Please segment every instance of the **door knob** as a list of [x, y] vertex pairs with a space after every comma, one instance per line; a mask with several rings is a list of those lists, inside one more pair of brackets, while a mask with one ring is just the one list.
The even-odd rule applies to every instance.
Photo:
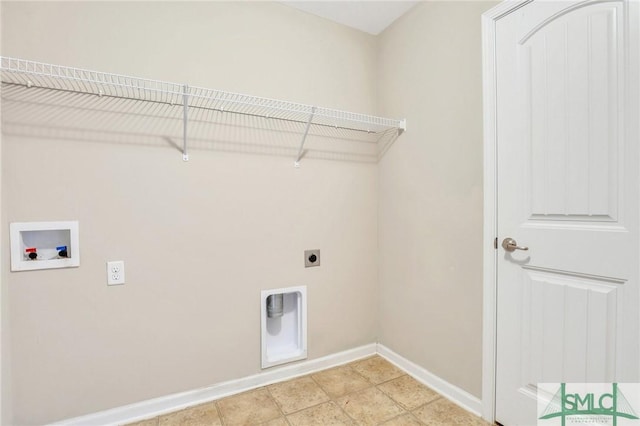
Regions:
[[526, 251], [530, 248], [526, 247], [522, 247], [518, 246], [516, 241], [512, 238], [508, 237], [502, 241], [502, 246], [506, 251], [511, 252], [515, 251], [516, 250], [522, 250]]

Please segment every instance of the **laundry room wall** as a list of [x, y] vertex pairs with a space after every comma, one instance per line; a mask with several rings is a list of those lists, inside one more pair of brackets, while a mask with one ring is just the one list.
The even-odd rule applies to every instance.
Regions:
[[419, 4], [380, 35], [378, 61], [379, 113], [383, 115], [407, 114], [408, 129], [401, 143], [395, 144], [381, 161], [379, 168], [379, 274], [380, 287], [379, 341], [392, 350], [476, 398], [481, 398], [482, 378], [482, 211], [483, 206], [482, 175], [483, 158], [482, 125], [481, 14], [497, 3], [477, 1], [428, 1]]
[[[0, 260], [0, 424], [7, 424], [11, 418], [10, 411], [11, 400], [10, 399], [10, 381], [9, 377], [10, 371], [8, 359], [9, 350], [8, 339], [9, 328], [3, 326], [8, 323], [8, 303], [7, 287], [2, 284], [5, 276], [4, 272], [5, 264]], [[2, 188], [2, 174], [1, 170], [2, 158], [2, 133], [0, 130], [0, 217], [3, 205]], [[0, 258], [2, 259], [6, 249], [1, 243], [0, 246]], [[2, 31], [0, 31], [0, 57], [2, 54]], [[0, 225], [0, 241], [3, 241], [3, 235], [5, 231]], [[0, 100], [0, 124], [2, 121], [2, 103]], [[0, 5], [0, 24], [2, 21], [2, 8]], [[2, 93], [0, 88], [0, 99]]]
[[[309, 358], [316, 358], [377, 341], [377, 166], [338, 152], [328, 159], [303, 158], [299, 170], [292, 166], [299, 138], [280, 126], [263, 131], [246, 130], [253, 122], [227, 122], [216, 140], [193, 140], [189, 162], [182, 162], [181, 139], [156, 136], [167, 123], [137, 115], [135, 121], [117, 111], [101, 116], [97, 110], [101, 98], [56, 93], [35, 87], [25, 95], [24, 88], [3, 88], [2, 185], [2, 235], [3, 365], [9, 366], [4, 349], [9, 348], [11, 377], [3, 373], [4, 410], [7, 424], [42, 424], [251, 375], [260, 372], [260, 289], [308, 285]], [[2, 55], [36, 61], [175, 82], [366, 113], [376, 113], [376, 38], [273, 2], [2, 2]], [[8, 226], [13, 221], [79, 220], [81, 261], [79, 268], [9, 273]], [[107, 287], [106, 262], [111, 260], [124, 260], [127, 280], [123, 286]], [[321, 267], [304, 269], [303, 250], [321, 248]], [[36, 116], [43, 103], [50, 104], [47, 117]]]

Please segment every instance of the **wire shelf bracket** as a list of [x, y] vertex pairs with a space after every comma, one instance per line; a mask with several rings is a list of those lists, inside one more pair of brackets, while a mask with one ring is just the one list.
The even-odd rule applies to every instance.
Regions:
[[187, 143], [188, 139], [187, 135], [188, 129], [188, 112], [189, 104], [188, 106], [189, 97], [188, 93], [189, 91], [189, 87], [186, 83], [183, 87], [184, 92], [183, 93], [183, 161], [188, 161], [189, 157], [187, 147]]
[[407, 124], [406, 119], [400, 119], [398, 125], [398, 135], [400, 135], [406, 131], [406, 128]]
[[307, 122], [303, 136], [300, 145], [294, 165], [298, 169], [300, 166], [300, 161], [304, 153], [303, 149], [306, 139], [308, 135], [311, 124], [316, 111], [316, 107], [315, 106], [311, 108], [311, 113]]
[[[182, 106], [182, 123], [182, 156], [184, 161], [189, 161], [189, 133], [195, 141], [194, 131], [201, 124], [197, 117], [206, 116], [215, 111], [236, 114], [250, 118], [256, 117], [279, 120], [285, 123], [304, 125], [304, 130], [294, 163], [299, 168], [302, 157], [312, 152], [304, 146], [311, 134], [316, 139], [321, 132], [326, 137], [349, 140], [354, 133], [378, 144], [379, 160], [396, 138], [406, 130], [406, 120], [387, 118], [248, 95], [196, 87], [188, 85], [56, 65], [22, 59], [0, 56], [0, 76], [3, 85], [33, 87], [79, 94], [90, 94], [118, 100], [128, 100], [167, 106]], [[189, 128], [190, 114], [193, 121], [193, 128]]]

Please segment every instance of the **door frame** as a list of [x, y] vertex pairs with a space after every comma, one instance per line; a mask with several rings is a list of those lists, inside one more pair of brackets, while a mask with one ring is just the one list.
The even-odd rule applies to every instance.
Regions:
[[482, 417], [493, 424], [495, 420], [496, 360], [496, 344], [497, 308], [496, 297], [498, 252], [494, 245], [497, 240], [497, 116], [496, 48], [496, 24], [499, 20], [535, 0], [506, 0], [482, 14], [483, 102], [483, 125], [484, 171], [483, 244], [483, 328], [482, 393]]

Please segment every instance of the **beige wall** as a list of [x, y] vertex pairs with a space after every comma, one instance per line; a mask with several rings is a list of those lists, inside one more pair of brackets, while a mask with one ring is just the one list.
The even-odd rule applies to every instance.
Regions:
[[[305, 284], [309, 286], [309, 357], [314, 358], [377, 340], [444, 379], [479, 397], [481, 386], [481, 262], [482, 202], [480, 14], [494, 3], [474, 2], [423, 2], [376, 38], [274, 3], [149, 3], [2, 3], [2, 54], [30, 59], [191, 84], [408, 119], [409, 129], [391, 148], [378, 166], [346, 161], [303, 160], [301, 169], [293, 169], [290, 156], [225, 153], [229, 145], [197, 143], [187, 164], [167, 141], [137, 136], [115, 137], [47, 129], [34, 136], [18, 131], [24, 127], [3, 125], [2, 156], [2, 230], [12, 221], [79, 219], [83, 261], [79, 269], [8, 273], [9, 255], [2, 256], [3, 304], [3, 353], [3, 365], [7, 368], [7, 336], [11, 330], [12, 377], [2, 377], [14, 401], [3, 406], [4, 423], [43, 423], [245, 376], [259, 371], [259, 289]], [[126, 261], [127, 285], [113, 288], [106, 287], [105, 261]], [[303, 269], [303, 249], [322, 248], [322, 267]], [[98, 119], [80, 114], [59, 120], [63, 126]], [[229, 139], [263, 139], [240, 132]], [[280, 132], [268, 138], [279, 143]], [[4, 232], [2, 249], [9, 245]], [[274, 153], [268, 146], [260, 154]]]
[[[8, 299], [7, 288], [5, 284], [5, 264], [1, 259], [4, 259], [6, 251], [4, 244], [0, 244], [0, 420], [0, 424], [8, 424], [11, 418], [9, 411], [11, 407], [10, 394], [10, 382], [9, 378], [10, 364], [8, 361], [9, 345]], [[1, 170], [2, 158], [2, 133], [0, 130], [0, 213], [1, 215], [3, 204], [2, 193], [2, 174]], [[1, 242], [5, 231], [4, 226], [0, 225], [0, 240]], [[2, 54], [2, 31], [0, 31], [0, 57]], [[2, 102], [0, 102], [0, 124], [2, 121]], [[0, 5], [0, 24], [2, 21], [2, 8]], [[2, 88], [0, 84], [0, 98], [2, 94]]]
[[[309, 358], [315, 358], [376, 341], [377, 314], [377, 172], [375, 164], [307, 159], [295, 170], [291, 156], [228, 153], [216, 148], [193, 150], [187, 164], [170, 144], [130, 136], [119, 140], [44, 128], [38, 135], [16, 135], [16, 126], [3, 124], [2, 156], [2, 230], [12, 221], [80, 220], [81, 268], [15, 273], [9, 273], [8, 238], [3, 232], [2, 283], [9, 296], [10, 319], [3, 322], [3, 337], [11, 330], [11, 363], [12, 424], [36, 424], [62, 419], [245, 376], [260, 372], [259, 297], [261, 289], [307, 284], [309, 301]], [[179, 82], [370, 113], [375, 111], [375, 38], [275, 3], [164, 2], [110, 3], [82, 2], [56, 3], [2, 2], [2, 55]], [[127, 284], [117, 287], [106, 286], [105, 261], [125, 260]], [[303, 268], [303, 249], [321, 248], [322, 267]], [[81, 113], [51, 118], [50, 126], [87, 125]], [[82, 105], [89, 108], [95, 100], [85, 98]]]
[[481, 42], [480, 14], [496, 3], [480, 2], [424, 2], [397, 21], [379, 37], [378, 75], [379, 113], [385, 115], [407, 114], [408, 130], [379, 163], [379, 342], [451, 383], [476, 396], [481, 397], [482, 230], [482, 169]]

